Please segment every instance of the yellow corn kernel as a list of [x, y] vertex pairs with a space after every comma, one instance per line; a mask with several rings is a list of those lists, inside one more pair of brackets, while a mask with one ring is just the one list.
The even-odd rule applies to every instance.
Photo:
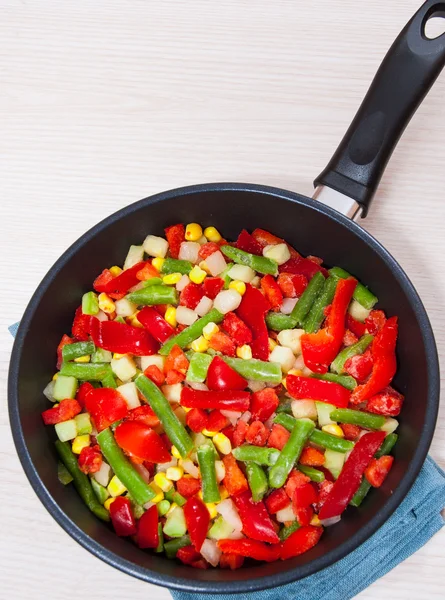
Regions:
[[211, 518], [212, 519], [216, 517], [218, 513], [217, 512], [215, 503], [205, 503]]
[[164, 472], [158, 472], [154, 477], [154, 481], [157, 486], [164, 492], [168, 492], [173, 486], [173, 483], [169, 479]]
[[322, 427], [322, 431], [340, 438], [344, 438], [344, 433], [340, 426], [334, 423], [329, 424], [325, 425]]
[[221, 500], [225, 500], [226, 499], [230, 496], [229, 493], [226, 488], [222, 485], [219, 487], [219, 491], [221, 499]]
[[111, 504], [114, 502], [115, 498], [113, 497], [109, 497], [104, 503], [104, 506], [109, 512]]
[[283, 378], [281, 381], [281, 383], [286, 390], [287, 388], [287, 383], [286, 378]]
[[319, 515], [314, 515], [310, 522], [311, 525], [314, 526], [321, 526], [321, 522], [318, 516]]
[[196, 352], [200, 352], [202, 353], [207, 351], [209, 347], [209, 343], [207, 339], [203, 336], [201, 336], [194, 340], [191, 344], [191, 349], [195, 351]]
[[174, 458], [180, 459], [181, 457], [181, 455], [176, 447], [177, 446], [172, 445], [171, 449], [171, 453]]
[[128, 490], [118, 478], [115, 474], [111, 480], [107, 487], [108, 492], [109, 492], [112, 497], [116, 497], [122, 495]]
[[202, 490], [199, 490], [198, 495], [197, 493], [198, 497], [202, 500], [203, 499], [203, 495]]
[[206, 271], [205, 271], [198, 266], [196, 264], [189, 273], [189, 278], [193, 283], [200, 284], [203, 282], [207, 275]]
[[176, 327], [177, 323], [176, 318], [176, 308], [172, 306], [168, 306], [165, 313], [164, 318], [172, 327]]
[[114, 266], [109, 269], [109, 270], [112, 276], [115, 277], [122, 273], [122, 268], [121, 268], [118, 266]]
[[152, 489], [156, 494], [156, 496], [150, 500], [151, 503], [152, 501], [155, 505], [164, 499], [164, 493], [161, 489], [156, 483], [152, 482], [149, 487], [153, 488]]
[[246, 284], [242, 281], [238, 280], [234, 280], [229, 283], [229, 288], [234, 290], [238, 292], [241, 296], [245, 294], [246, 288]]
[[159, 271], [161, 271], [161, 269], [165, 260], [166, 259], [159, 257], [155, 257], [157, 258], [153, 258], [152, 263], [153, 267], [154, 267]]
[[287, 373], [289, 374], [297, 376], [301, 376], [303, 375], [303, 371], [299, 369], [292, 369]]
[[131, 325], [135, 327], [143, 328], [143, 326], [139, 321], [137, 317], [137, 315], [139, 312], [140, 311], [136, 311], [132, 316], [128, 317]]
[[108, 314], [113, 313], [115, 310], [115, 304], [111, 298], [105, 293], [100, 293], [98, 297], [98, 299], [99, 309]]
[[216, 228], [212, 226], [210, 226], [204, 229], [204, 235], [209, 241], [217, 243], [218, 242], [222, 239], [222, 237]]
[[247, 360], [252, 359], [252, 351], [250, 346], [246, 344], [245, 345], [238, 347], [236, 350], [237, 357]]
[[232, 448], [230, 439], [224, 434], [220, 432], [213, 437], [213, 442], [220, 453], [225, 455], [230, 454]]
[[127, 356], [127, 354], [113, 353], [113, 359], [116, 359], [117, 360], [122, 358], [126, 356]]
[[57, 380], [59, 374], [57, 373], [55, 373], [52, 378], [53, 381]]
[[165, 514], [166, 517], [171, 513], [178, 507], [177, 503], [173, 502], [172, 502], [168, 510]]
[[83, 448], [88, 447], [90, 444], [90, 438], [89, 434], [84, 434], [86, 435], [80, 435], [74, 438], [74, 439], [72, 443], [72, 452], [75, 454], [80, 454]]
[[79, 363], [89, 363], [90, 361], [90, 355], [83, 355], [85, 356], [78, 357], [74, 359], [74, 362]]
[[182, 407], [185, 412], [187, 413], [192, 410], [192, 408], [184, 407], [184, 406]]
[[199, 268], [200, 268], [206, 272], [208, 274], [210, 274], [210, 271], [205, 261], [205, 259], [198, 264]]
[[172, 273], [164, 276], [162, 280], [164, 284], [171, 285], [175, 285], [179, 282], [182, 277], [182, 274], [177, 272], [178, 273]]
[[209, 322], [203, 329], [203, 335], [206, 340], [210, 340], [213, 335], [219, 331], [219, 328], [217, 324], [213, 322]]
[[268, 341], [268, 346], [269, 352], [272, 352], [274, 348], [278, 345], [276, 341], [271, 338], [269, 338]]
[[178, 466], [176, 467], [171, 467], [167, 468], [166, 475], [167, 478], [172, 481], [177, 481], [182, 478], [184, 474], [184, 470], [182, 467]]
[[203, 234], [202, 229], [202, 228], [199, 224], [195, 223], [190, 223], [186, 225], [185, 238], [188, 241], [193, 241], [195, 242], [199, 240]]
[[210, 431], [204, 428], [201, 433], [205, 436], [208, 437], [213, 437], [219, 432], [216, 432]]

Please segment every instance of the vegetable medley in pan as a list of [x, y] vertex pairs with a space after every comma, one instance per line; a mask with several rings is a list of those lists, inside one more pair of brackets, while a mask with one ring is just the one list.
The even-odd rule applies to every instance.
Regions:
[[55, 405], [42, 413], [44, 423], [56, 427], [60, 482], [73, 483], [86, 505], [99, 519], [110, 521], [117, 535], [130, 537], [137, 545], [199, 569], [215, 567], [238, 569], [247, 558], [263, 561], [285, 560], [305, 552], [318, 543], [324, 528], [337, 522], [348, 506], [359, 507], [371, 488], [381, 486], [393, 463], [392, 451], [404, 396], [390, 386], [396, 371], [397, 318], [374, 308], [378, 300], [370, 290], [340, 267], [325, 268], [320, 257], [303, 257], [285, 241], [264, 230], [242, 231], [234, 244], [226, 241], [215, 228], [192, 223], [167, 227], [164, 237], [148, 235], [141, 246], [131, 246], [122, 269], [114, 265], [99, 274], [75, 314], [71, 335], [63, 335], [57, 350], [57, 372], [43, 393]]

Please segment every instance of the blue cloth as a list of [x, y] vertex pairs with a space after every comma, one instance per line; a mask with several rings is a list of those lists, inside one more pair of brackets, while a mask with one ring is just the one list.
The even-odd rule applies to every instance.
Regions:
[[[440, 512], [445, 506], [445, 474], [431, 457], [427, 457], [420, 473], [412, 488], [402, 503], [387, 522], [370, 538], [357, 549], [333, 565], [304, 579], [279, 587], [258, 592], [239, 594], [221, 594], [217, 596], [219, 600], [292, 600], [349, 600], [392, 569], [423, 546], [445, 524]], [[208, 600], [209, 595], [171, 591], [174, 600]], [[15, 337], [19, 322], [8, 328], [11, 334]]]

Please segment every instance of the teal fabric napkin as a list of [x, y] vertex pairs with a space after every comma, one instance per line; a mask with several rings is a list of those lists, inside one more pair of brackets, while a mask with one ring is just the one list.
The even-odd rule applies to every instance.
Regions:
[[[392, 569], [423, 546], [445, 524], [441, 512], [445, 506], [445, 474], [431, 457], [427, 457], [420, 473], [412, 488], [402, 503], [386, 523], [370, 538], [354, 551], [330, 567], [296, 582], [263, 591], [239, 594], [217, 594], [218, 600], [317, 600], [349, 600]], [[171, 591], [174, 600], [209, 600], [209, 594], [195, 594], [177, 591]], [[15, 337], [19, 322], [9, 327], [10, 333]]]

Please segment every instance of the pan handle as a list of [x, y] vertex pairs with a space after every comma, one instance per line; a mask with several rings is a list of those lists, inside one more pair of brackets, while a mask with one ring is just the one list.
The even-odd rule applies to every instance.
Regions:
[[314, 186], [325, 186], [356, 201], [361, 209], [361, 216], [365, 217], [388, 161], [402, 133], [434, 82], [445, 64], [445, 33], [434, 39], [427, 38], [425, 34], [425, 25], [430, 18], [437, 16], [445, 18], [445, 1], [427, 0], [404, 28], [386, 55], [353, 121], [328, 165], [315, 180]]

